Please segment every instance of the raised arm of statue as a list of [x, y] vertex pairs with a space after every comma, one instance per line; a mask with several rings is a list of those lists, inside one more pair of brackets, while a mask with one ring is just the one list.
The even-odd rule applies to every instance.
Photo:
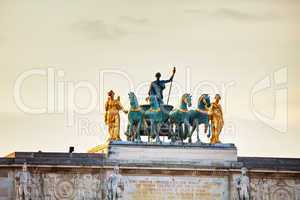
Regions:
[[176, 72], [176, 68], [174, 66], [171, 77], [167, 80], [161, 80], [161, 83], [168, 83], [172, 81]]
[[124, 109], [123, 105], [122, 105], [120, 100], [120, 96], [117, 97], [119, 110], [122, 110], [126, 115], [128, 112], [128, 111]]

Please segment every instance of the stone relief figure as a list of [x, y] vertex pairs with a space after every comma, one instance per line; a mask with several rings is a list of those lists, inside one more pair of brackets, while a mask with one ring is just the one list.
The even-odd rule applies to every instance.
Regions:
[[92, 199], [94, 200], [99, 199], [99, 186], [98, 182], [99, 182], [97, 178], [92, 176], [91, 174], [87, 174], [83, 175], [78, 174], [76, 177], [76, 186], [77, 190], [76, 195], [76, 199], [84, 200], [87, 199]]
[[210, 141], [211, 144], [221, 143], [219, 139], [219, 136], [224, 125], [223, 114], [222, 108], [220, 104], [221, 96], [218, 94], [216, 94], [213, 102], [210, 109], [210, 116], [212, 127], [212, 135]]
[[43, 183], [43, 178], [42, 180], [41, 174], [39, 174], [35, 172], [34, 171], [31, 177], [31, 195], [30, 195], [32, 200], [38, 200], [43, 199], [43, 194], [42, 187], [41, 187]]
[[[260, 178], [255, 178], [251, 179], [251, 200], [277, 200], [281, 199], [288, 200], [292, 199], [295, 200], [300, 200], [300, 190], [297, 190], [297, 185], [296, 181], [300, 179], [292, 179], [276, 178], [262, 177]], [[300, 189], [299, 186], [298, 189]], [[239, 198], [234, 199], [235, 200]]]
[[241, 200], [250, 200], [250, 181], [248, 176], [247, 175], [247, 168], [243, 167], [241, 170], [241, 175], [237, 178], [236, 183], [236, 188], [238, 192], [238, 199]]
[[270, 184], [269, 184], [267, 179], [262, 179], [261, 182], [262, 180], [261, 185], [261, 196], [262, 198], [260, 199], [265, 200], [270, 200], [269, 196], [270, 194], [270, 190], [269, 192], [270, 188]]
[[54, 195], [54, 184], [55, 180], [54, 179], [51, 175], [47, 174], [43, 174], [42, 176], [43, 182], [43, 188], [42, 186], [44, 198], [46, 200], [51, 200], [52, 196], [53, 193]]
[[105, 105], [105, 112], [106, 110], [105, 117], [105, 124], [108, 125], [109, 138], [105, 140], [121, 140], [120, 137], [120, 117], [119, 112], [121, 109], [124, 113], [128, 113], [128, 111], [124, 110], [124, 109], [120, 101], [120, 97], [117, 97], [117, 99], [114, 98], [115, 94], [112, 90], [108, 92], [108, 97], [107, 101]]
[[119, 167], [117, 166], [116, 165], [113, 171], [113, 174], [109, 176], [109, 177], [106, 181], [106, 188], [107, 186], [106, 193], [106, 199], [109, 200], [117, 200], [122, 198], [122, 196], [124, 189], [124, 183], [122, 175], [119, 172]]
[[30, 198], [30, 191], [31, 179], [31, 175], [29, 171], [27, 169], [27, 165], [28, 164], [24, 163], [22, 169], [22, 171], [18, 172], [17, 173], [15, 178], [16, 182], [16, 200], [29, 200]]
[[295, 196], [296, 200], [300, 200], [300, 179], [296, 179], [294, 183], [295, 184], [294, 191], [295, 189], [296, 198]]

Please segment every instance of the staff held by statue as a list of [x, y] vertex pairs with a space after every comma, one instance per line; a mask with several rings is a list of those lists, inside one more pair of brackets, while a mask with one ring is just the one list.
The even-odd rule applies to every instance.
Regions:
[[[169, 100], [171, 92], [173, 80], [173, 79], [172, 77], [171, 82], [168, 95], [167, 104], [168, 105], [169, 104]], [[172, 76], [173, 78], [176, 72], [176, 67], [173, 67], [173, 72]]]

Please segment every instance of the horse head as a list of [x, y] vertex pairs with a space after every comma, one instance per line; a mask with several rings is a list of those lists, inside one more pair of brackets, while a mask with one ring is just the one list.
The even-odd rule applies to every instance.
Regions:
[[199, 97], [198, 102], [198, 109], [205, 110], [206, 110], [211, 106], [210, 97], [208, 94], [203, 94]]
[[135, 92], [129, 92], [128, 94], [131, 107], [133, 108], [137, 108], [138, 106], [138, 102], [135, 94], [133, 93]]
[[182, 95], [181, 99], [181, 103], [184, 104], [185, 104], [189, 107], [191, 107], [192, 103], [192, 96], [188, 93], [186, 93]]

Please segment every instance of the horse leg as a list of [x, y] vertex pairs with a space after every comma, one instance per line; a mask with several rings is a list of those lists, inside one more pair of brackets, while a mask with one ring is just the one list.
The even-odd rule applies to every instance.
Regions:
[[175, 126], [174, 137], [174, 142], [176, 142], [179, 138], [179, 126], [175, 121], [175, 125], [174, 123]]
[[142, 124], [142, 122], [143, 121], [139, 120], [138, 121], [136, 132], [136, 139], [137, 143], [140, 143], [141, 141], [140, 132]]
[[155, 139], [156, 135], [155, 129], [156, 131], [155, 123], [156, 125], [156, 123], [154, 119], [152, 119], [150, 120], [151, 128], [150, 132], [151, 138], [151, 139]]
[[147, 126], [144, 130], [147, 135], [148, 139], [148, 143], [150, 143], [150, 139], [151, 135], [150, 137], [149, 127]]
[[184, 123], [183, 130], [184, 130], [183, 135], [183, 140], [185, 140], [187, 138], [188, 134], [188, 129], [189, 129], [188, 125]]
[[148, 143], [150, 143], [151, 139], [150, 132], [148, 130]]
[[161, 127], [160, 123], [155, 123], [156, 138], [156, 142], [157, 144], [161, 144], [162, 143], [160, 139], [160, 134], [159, 136], [160, 133], [160, 129]]
[[192, 126], [191, 130], [189, 134], [189, 143], [192, 143], [192, 136], [194, 132], [196, 129], [196, 123], [194, 119], [192, 122]]
[[171, 142], [171, 144], [175, 143], [175, 133], [173, 129], [174, 128], [173, 125], [174, 125], [170, 120], [169, 125], [169, 131]]
[[185, 124], [181, 123], [179, 125], [179, 138], [181, 141], [181, 143], [183, 143], [183, 139], [184, 129], [183, 125]]
[[134, 121], [132, 121], [131, 129], [130, 133], [131, 131], [131, 141], [134, 142], [135, 140], [135, 132], [136, 124], [135, 126]]
[[150, 122], [150, 135], [149, 133], [150, 137], [150, 141], [152, 141], [152, 137], [153, 133], [156, 134], [154, 125], [154, 121], [152, 119]]
[[141, 121], [143, 122], [143, 126], [141, 127], [143, 127], [143, 131], [148, 137], [148, 143], [150, 143], [150, 135], [149, 126], [146, 120]]
[[185, 119], [184, 126], [184, 138], [183, 136], [184, 140], [189, 136], [190, 130], [190, 123], [186, 120]]
[[201, 144], [202, 143], [200, 139], [199, 132], [199, 125], [200, 125], [198, 121], [196, 121], [196, 125], [197, 137], [197, 143]]
[[207, 133], [208, 128], [208, 124], [205, 124], [204, 131], [204, 133]]
[[205, 129], [204, 131], [206, 134], [208, 129], [209, 131], [207, 135], [208, 138], [212, 137], [211, 136], [211, 128], [209, 122], [207, 123], [205, 123]]
[[125, 133], [127, 140], [128, 141], [130, 141], [130, 130], [129, 132], [130, 126], [130, 122], [127, 126], [127, 129]]
[[129, 131], [128, 129], [129, 133], [128, 132], [129, 141], [133, 141], [134, 140], [133, 133], [133, 126], [134, 126], [133, 122], [134, 124], [133, 120], [130, 120], [129, 125], [129, 129], [128, 127]]

